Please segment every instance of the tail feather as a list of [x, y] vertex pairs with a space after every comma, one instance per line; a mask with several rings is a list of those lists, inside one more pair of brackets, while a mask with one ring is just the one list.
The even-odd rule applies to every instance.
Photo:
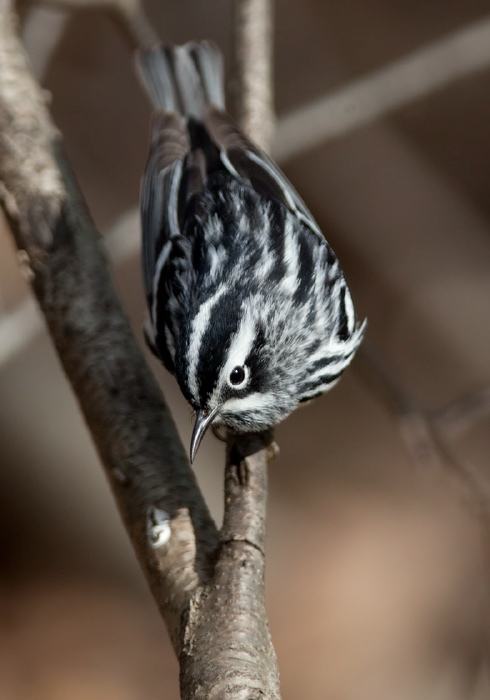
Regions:
[[139, 51], [137, 55], [137, 65], [140, 77], [154, 108], [178, 112], [188, 116], [200, 118], [206, 106], [212, 105], [224, 110], [223, 69], [221, 53], [215, 45], [209, 42], [190, 42], [184, 45], [176, 47], [157, 46], [151, 49]]
[[206, 41], [201, 42], [188, 45], [191, 49], [195, 65], [201, 78], [201, 83], [204, 90], [204, 95], [207, 103], [223, 110], [225, 109], [224, 80], [223, 58], [219, 49], [214, 43]]

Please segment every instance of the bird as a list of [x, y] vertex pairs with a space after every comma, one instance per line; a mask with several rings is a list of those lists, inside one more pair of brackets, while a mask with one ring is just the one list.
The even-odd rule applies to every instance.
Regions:
[[304, 202], [276, 164], [237, 127], [225, 108], [223, 59], [217, 46], [204, 40], [177, 46], [157, 45], [137, 52], [137, 69], [152, 106], [149, 153], [141, 184], [142, 268], [148, 312], [144, 335], [151, 350], [173, 376], [196, 415], [190, 446], [191, 464], [209, 425], [222, 426], [235, 433], [262, 432], [273, 428], [300, 406], [332, 388], [351, 361], [363, 337], [365, 324], [357, 321], [352, 298], [339, 262]]

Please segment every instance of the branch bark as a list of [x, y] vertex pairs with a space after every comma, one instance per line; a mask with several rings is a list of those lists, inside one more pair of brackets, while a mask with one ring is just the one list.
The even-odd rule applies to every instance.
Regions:
[[237, 119], [243, 131], [265, 151], [270, 151], [275, 123], [273, 101], [273, 15], [272, 0], [235, 0], [236, 15], [235, 21], [236, 63], [235, 71], [236, 105]]
[[181, 647], [181, 616], [189, 605], [192, 588], [211, 577], [210, 563], [217, 547], [216, 529], [197, 486], [167, 407], [132, 335], [109, 278], [99, 238], [74, 179], [57, 142], [57, 134], [48, 116], [41, 91], [30, 75], [18, 37], [10, 1], [1, 0], [0, 8], [0, 198], [18, 247], [31, 268], [32, 286], [44, 315], [64, 369], [71, 383], [97, 447], [126, 526], [157, 602], [166, 620], [175, 648]]
[[[199, 590], [190, 611], [182, 660], [181, 668], [188, 670], [180, 676], [184, 696], [216, 700], [224, 698], [243, 698], [249, 700], [280, 700], [279, 681], [276, 658], [268, 630], [264, 596], [265, 542], [265, 521], [268, 459], [275, 453], [270, 434], [243, 436], [229, 436], [225, 474], [225, 514], [220, 536], [220, 547], [212, 584]], [[209, 688], [207, 694], [199, 695], [199, 683]], [[198, 647], [204, 652], [198, 656], [193, 652]]]
[[41, 91], [31, 76], [18, 36], [11, 0], [0, 0], [0, 201], [30, 277], [33, 288], [63, 366], [95, 442], [126, 527], [166, 624], [180, 662], [183, 699], [279, 698], [277, 665], [267, 626], [264, 601], [264, 555], [267, 466], [272, 436], [229, 436], [225, 483], [225, 519], [219, 536], [196, 483], [167, 406], [137, 346], [108, 275], [101, 242], [58, 141], [58, 135], [48, 115]]

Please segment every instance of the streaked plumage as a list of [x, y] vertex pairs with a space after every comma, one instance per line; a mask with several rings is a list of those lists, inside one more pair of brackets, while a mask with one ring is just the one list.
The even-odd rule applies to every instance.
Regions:
[[140, 72], [154, 107], [149, 158], [142, 184], [141, 201], [143, 236], [143, 273], [149, 312], [146, 334], [150, 347], [175, 376], [187, 400], [198, 413], [191, 457], [209, 423], [217, 421], [238, 432], [260, 431], [279, 423], [300, 403], [315, 397], [332, 387], [351, 360], [361, 340], [364, 327], [356, 325], [353, 303], [338, 261], [302, 200], [274, 163], [239, 131], [224, 110], [221, 56], [213, 45], [192, 43], [178, 48], [158, 48], [139, 54]]

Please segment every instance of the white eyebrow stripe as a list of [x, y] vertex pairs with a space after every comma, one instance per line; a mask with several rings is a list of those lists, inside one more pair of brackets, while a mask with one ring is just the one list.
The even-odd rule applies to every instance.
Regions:
[[244, 365], [252, 347], [256, 336], [256, 325], [251, 311], [246, 311], [242, 317], [238, 329], [232, 337], [230, 347], [227, 354], [227, 358], [217, 384], [210, 399], [210, 403], [217, 402], [223, 388], [232, 369], [236, 366]]
[[190, 335], [188, 354], [187, 352], [189, 370], [188, 379], [189, 388], [195, 400], [199, 402], [199, 394], [197, 376], [197, 372], [200, 354], [200, 350], [202, 339], [207, 328], [213, 307], [217, 304], [219, 300], [224, 294], [226, 290], [225, 286], [221, 285], [213, 295], [202, 304], [192, 323]]
[[255, 337], [256, 332], [255, 322], [250, 312], [246, 312], [242, 318], [237, 332], [235, 333], [228, 354], [229, 361], [233, 358], [234, 366], [238, 364], [244, 364], [245, 361], [252, 347]]

